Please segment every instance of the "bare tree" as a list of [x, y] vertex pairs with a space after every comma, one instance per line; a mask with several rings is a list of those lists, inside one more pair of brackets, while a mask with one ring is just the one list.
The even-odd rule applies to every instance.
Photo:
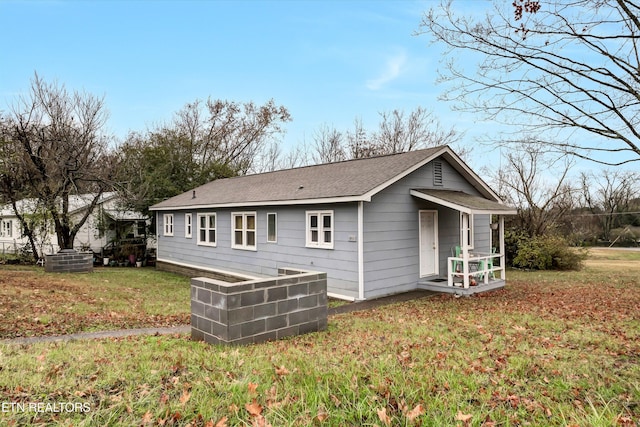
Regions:
[[292, 120], [288, 111], [284, 106], [277, 106], [272, 99], [262, 106], [249, 102], [242, 104], [235, 102], [223, 100], [214, 100], [210, 98], [205, 102], [198, 100], [188, 104], [176, 114], [172, 124], [168, 126], [166, 130], [172, 131], [185, 138], [193, 159], [201, 165], [205, 165], [214, 162], [237, 166], [244, 174], [252, 168], [254, 160], [260, 152], [266, 148], [272, 137], [283, 132], [281, 124]]
[[346, 159], [346, 155], [344, 147], [344, 141], [343, 134], [334, 128], [326, 124], [322, 124], [315, 132], [313, 136], [314, 149], [311, 155], [313, 163], [317, 164], [341, 161]]
[[447, 47], [445, 69], [441, 72], [440, 81], [450, 83], [441, 98], [453, 102], [457, 109], [483, 115], [488, 119], [514, 126], [518, 135], [515, 139], [505, 135], [504, 142], [521, 141], [525, 132], [530, 132], [547, 149], [610, 165], [617, 165], [640, 160], [640, 4], [631, 0], [575, 0], [570, 2], [559, 0], [517, 0], [513, 1], [494, 0], [492, 9], [483, 14], [468, 15], [466, 11], [456, 10], [453, 1], [449, 0], [424, 14], [418, 34], [430, 34], [436, 42]]
[[[315, 163], [324, 163], [352, 159], [365, 158], [382, 155], [399, 153], [448, 144], [454, 144], [459, 140], [459, 135], [454, 129], [444, 130], [433, 113], [421, 107], [418, 107], [407, 115], [401, 110], [380, 113], [381, 120], [376, 131], [368, 131], [359, 117], [354, 120], [353, 128], [344, 132], [339, 131], [325, 124], [320, 127], [314, 135], [314, 146], [311, 160]], [[460, 152], [466, 152], [463, 148]]]
[[[63, 249], [72, 248], [77, 233], [93, 210], [105, 191], [109, 189], [114, 166], [114, 159], [109, 150], [109, 138], [102, 130], [107, 118], [107, 112], [104, 106], [104, 99], [76, 91], [70, 93], [61, 85], [47, 83], [36, 74], [33, 79], [29, 96], [20, 98], [9, 116], [4, 118], [2, 129], [2, 155], [6, 156], [0, 171], [2, 183], [1, 190], [5, 198], [13, 204], [20, 198], [31, 197], [39, 199], [54, 225], [59, 247]], [[71, 201], [72, 195], [89, 192], [88, 207], [73, 223], [71, 217], [73, 207]], [[27, 221], [19, 219], [27, 236], [30, 230]]]
[[352, 131], [347, 131], [346, 135], [348, 158], [355, 159], [373, 157], [382, 154], [379, 150], [379, 148], [375, 142], [371, 138], [371, 137], [366, 130], [360, 118], [356, 118], [354, 121], [354, 127]]
[[458, 140], [458, 133], [453, 129], [443, 130], [439, 122], [433, 113], [421, 107], [417, 107], [406, 116], [404, 111], [398, 110], [380, 113], [381, 119], [378, 130], [372, 137], [380, 153], [389, 154], [411, 151], [437, 145], [453, 144]]
[[568, 183], [568, 173], [573, 163], [565, 158], [551, 157], [545, 153], [542, 146], [531, 141], [522, 144], [522, 149], [510, 151], [505, 156], [506, 163], [489, 177], [497, 184], [498, 191], [509, 203], [518, 209], [518, 218], [519, 226], [531, 237], [545, 234], [549, 230], [556, 226], [562, 219], [574, 206], [574, 194], [576, 190]]
[[246, 173], [250, 171], [268, 170], [277, 166], [280, 154], [276, 136], [283, 132], [281, 125], [291, 119], [285, 107], [276, 105], [272, 100], [260, 106], [250, 102], [244, 104], [228, 101], [209, 99], [205, 102], [197, 100], [184, 106], [174, 117], [170, 123], [160, 125], [144, 133], [132, 133], [120, 151], [122, 167], [119, 173], [119, 181], [125, 195], [128, 207], [146, 213], [151, 205], [210, 181]]
[[597, 173], [582, 173], [580, 179], [584, 201], [590, 212], [598, 218], [602, 228], [602, 238], [609, 241], [611, 230], [621, 225], [621, 214], [629, 212], [634, 199], [640, 197], [640, 176], [637, 172], [606, 169]]

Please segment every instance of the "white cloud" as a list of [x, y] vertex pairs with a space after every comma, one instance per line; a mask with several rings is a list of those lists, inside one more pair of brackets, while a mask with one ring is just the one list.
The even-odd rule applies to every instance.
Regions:
[[405, 51], [403, 51], [398, 54], [388, 59], [382, 72], [375, 78], [367, 80], [366, 85], [368, 89], [376, 91], [382, 88], [387, 84], [398, 78], [404, 71], [407, 60], [407, 56]]

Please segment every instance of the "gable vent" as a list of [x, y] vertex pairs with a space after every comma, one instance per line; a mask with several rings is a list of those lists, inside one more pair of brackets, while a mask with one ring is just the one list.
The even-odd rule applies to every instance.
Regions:
[[433, 164], [433, 185], [436, 186], [442, 186], [443, 184], [442, 166], [442, 162], [438, 161], [434, 161]]

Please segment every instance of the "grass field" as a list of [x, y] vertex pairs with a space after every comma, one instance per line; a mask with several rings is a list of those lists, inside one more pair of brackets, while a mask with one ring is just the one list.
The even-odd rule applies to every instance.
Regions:
[[[579, 272], [508, 272], [506, 289], [469, 298], [438, 296], [364, 311], [330, 317], [327, 331], [259, 345], [225, 348], [190, 341], [187, 336], [157, 336], [27, 345], [0, 345], [0, 425], [140, 425], [223, 426], [227, 425], [428, 426], [636, 426], [640, 417], [640, 252], [592, 250], [585, 269]], [[114, 313], [126, 313], [127, 305], [155, 317], [182, 315], [178, 296], [184, 288], [188, 306], [188, 283], [176, 277], [152, 272], [149, 279], [131, 277], [105, 269], [104, 275], [65, 276], [63, 285], [73, 287], [76, 279], [90, 287], [108, 282], [114, 286], [93, 299], [106, 303], [84, 302], [107, 313], [113, 297]], [[146, 306], [136, 295], [165, 294], [164, 304]], [[12, 288], [0, 270], [3, 294]], [[152, 280], [164, 290], [156, 291], [144, 281]], [[30, 317], [29, 311], [15, 316]], [[121, 295], [120, 287], [131, 289]]]

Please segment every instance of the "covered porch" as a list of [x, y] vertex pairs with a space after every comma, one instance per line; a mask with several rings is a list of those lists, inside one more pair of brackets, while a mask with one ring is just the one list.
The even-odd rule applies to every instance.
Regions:
[[[425, 226], [421, 222], [421, 257], [433, 247], [441, 266], [430, 274], [428, 269], [424, 275], [422, 269], [417, 288], [431, 291], [467, 295], [503, 288], [505, 284], [504, 216], [516, 214], [516, 210], [499, 202], [478, 196], [471, 195], [461, 191], [425, 189], [411, 189], [411, 196], [442, 208], [449, 212], [456, 211], [458, 220], [449, 218], [448, 222], [439, 227], [458, 227], [455, 231], [438, 229], [438, 223], [434, 224], [433, 245], [429, 240], [430, 232], [422, 230]], [[456, 235], [455, 241], [438, 238], [445, 232]]]

